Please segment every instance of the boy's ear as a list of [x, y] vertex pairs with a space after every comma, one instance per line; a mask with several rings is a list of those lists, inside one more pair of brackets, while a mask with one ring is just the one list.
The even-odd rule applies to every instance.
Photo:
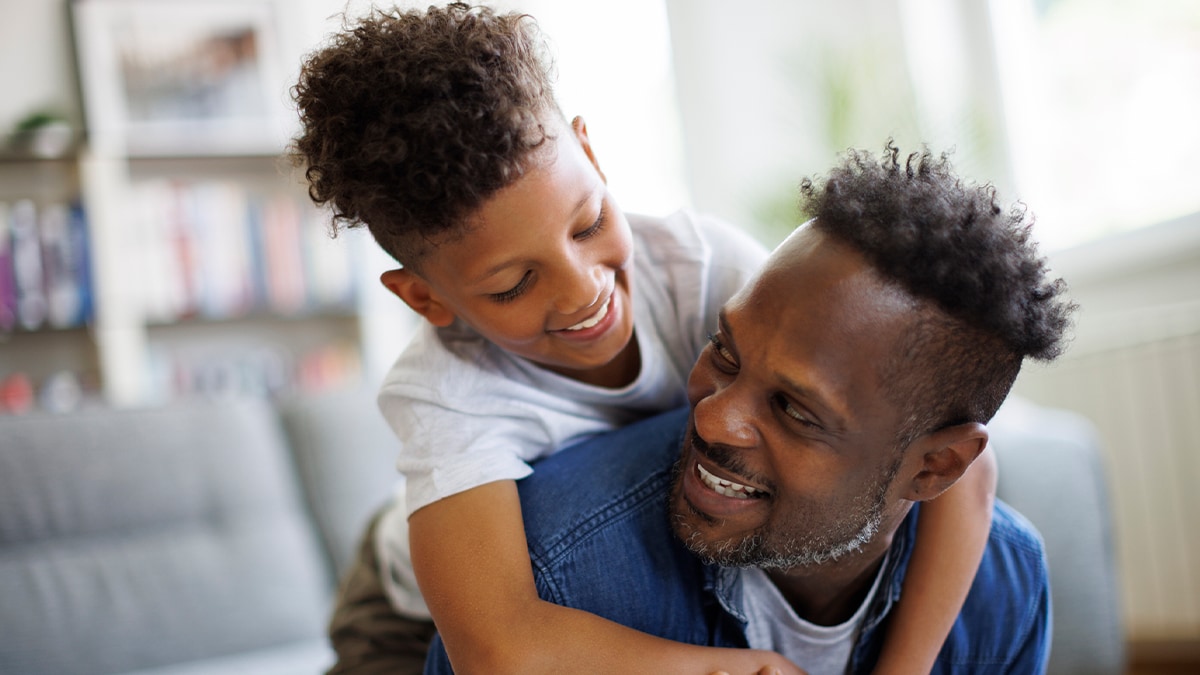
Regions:
[[380, 279], [383, 285], [434, 326], [445, 327], [453, 322], [455, 314], [437, 295], [430, 286], [428, 282], [412, 271], [405, 269], [393, 269], [382, 273]]
[[571, 123], [572, 130], [589, 160], [605, 184], [607, 184], [606, 176], [600, 167], [590, 144], [590, 140], [587, 133], [586, 124], [581, 116], [576, 116]]
[[906, 474], [912, 476], [902, 497], [911, 501], [923, 501], [935, 498], [954, 484], [987, 446], [989, 436], [987, 428], [981, 424], [972, 422], [957, 425], [936, 431], [914, 441], [910, 451], [916, 464], [915, 473], [911, 470]]

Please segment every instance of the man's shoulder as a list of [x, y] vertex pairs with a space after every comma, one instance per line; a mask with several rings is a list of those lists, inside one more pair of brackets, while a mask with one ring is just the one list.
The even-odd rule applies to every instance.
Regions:
[[1036, 595], [1049, 588], [1048, 569], [1043, 540], [1035, 527], [1022, 515], [1004, 502], [996, 500], [987, 547], [971, 592], [976, 603], [985, 603], [989, 613], [1004, 610], [1024, 615], [1035, 610], [1039, 600]]
[[1040, 534], [1030, 521], [1002, 500], [996, 500], [989, 540], [994, 540], [996, 544], [1020, 553], [1032, 563], [1045, 567], [1045, 558], [1044, 543]]
[[1044, 669], [1048, 653], [1050, 634], [1050, 603], [1048, 570], [1042, 538], [1033, 525], [1023, 516], [1006, 504], [997, 500], [985, 553], [965, 603], [939, 658], [937, 672], [1039, 672]]
[[709, 638], [703, 594], [704, 574], [701, 564], [673, 536], [668, 515], [668, 496], [673, 468], [686, 422], [686, 411], [681, 408], [587, 440], [540, 461], [532, 475], [518, 483], [535, 580], [540, 597], [554, 603], [587, 611], [635, 629], [669, 639], [704, 644]]
[[562, 546], [570, 546], [575, 537], [584, 536], [596, 528], [603, 527], [623, 510], [661, 506], [650, 501], [657, 497], [664, 501], [674, 459], [677, 455], [686, 421], [687, 409], [679, 409], [651, 417], [619, 429], [589, 437], [538, 462], [535, 473], [518, 484], [526, 525], [526, 534], [531, 547], [548, 552]]

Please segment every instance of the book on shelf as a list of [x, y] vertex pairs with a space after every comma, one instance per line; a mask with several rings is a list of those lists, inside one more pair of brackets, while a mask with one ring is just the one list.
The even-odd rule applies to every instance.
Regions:
[[37, 219], [37, 209], [32, 199], [20, 199], [11, 206], [9, 222], [13, 263], [13, 275], [16, 294], [16, 310], [18, 325], [25, 330], [35, 330], [42, 327], [47, 317], [47, 308], [41, 244]]
[[67, 328], [83, 325], [93, 317], [93, 301], [88, 223], [82, 205], [77, 201], [70, 203], [51, 202], [39, 205], [30, 199], [22, 199], [12, 204], [0, 204], [0, 331], [10, 332], [18, 327], [30, 331], [42, 328]]
[[327, 237], [318, 212], [291, 195], [254, 193], [231, 181], [183, 181], [162, 179], [142, 182], [134, 189], [137, 258], [144, 267], [145, 278], [156, 282], [142, 285], [143, 312], [151, 322], [167, 323], [195, 316], [217, 319], [232, 318], [258, 312], [287, 316], [331, 309], [347, 309], [353, 306], [355, 287], [350, 246]]
[[0, 203], [0, 331], [10, 332], [16, 328], [32, 331], [42, 328], [67, 328], [83, 325], [93, 317], [93, 300], [88, 225], [83, 206], [77, 201], [70, 203], [51, 202], [39, 205], [30, 199], [22, 199], [10, 204]]
[[10, 221], [11, 207], [6, 203], [0, 201], [0, 332], [11, 332], [17, 324], [17, 300], [14, 274], [12, 241]]
[[81, 325], [90, 319], [91, 311], [90, 256], [88, 242], [87, 223], [82, 207], [77, 204], [52, 203], [43, 207], [39, 221], [39, 234], [41, 242], [47, 322], [52, 328], [65, 328]]

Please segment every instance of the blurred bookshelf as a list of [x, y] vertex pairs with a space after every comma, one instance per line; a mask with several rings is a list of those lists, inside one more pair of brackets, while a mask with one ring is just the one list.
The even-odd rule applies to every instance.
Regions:
[[361, 335], [356, 250], [346, 239], [330, 239], [327, 214], [313, 207], [278, 155], [210, 156], [156, 158], [100, 157], [81, 145], [68, 155], [50, 158], [0, 152], [0, 415], [37, 409], [65, 411], [95, 402], [122, 405], [155, 404], [187, 396], [251, 395], [278, 396], [293, 392], [352, 386], [361, 383]]
[[68, 5], [83, 129], [56, 115], [32, 116], [9, 137], [0, 138], [0, 415], [37, 410], [65, 411], [93, 404], [141, 406], [196, 396], [252, 395], [267, 396], [362, 385], [368, 333], [383, 335], [362, 278], [371, 276], [363, 237], [329, 237], [328, 214], [311, 205], [301, 176], [286, 162], [283, 151], [296, 121], [287, 105], [285, 73], [297, 57], [285, 46], [304, 38], [276, 0], [247, 0], [237, 3], [157, 3], [140, 0], [106, 0]]

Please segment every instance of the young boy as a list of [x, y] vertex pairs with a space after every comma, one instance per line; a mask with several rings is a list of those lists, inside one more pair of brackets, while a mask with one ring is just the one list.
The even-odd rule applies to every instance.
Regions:
[[[304, 128], [295, 144], [315, 202], [333, 206], [337, 223], [367, 226], [379, 244], [403, 266], [382, 275], [382, 283], [428, 321], [386, 376], [378, 402], [402, 444], [398, 467], [406, 477], [407, 497], [402, 515], [381, 520], [378, 551], [389, 597], [397, 609], [417, 617], [427, 605], [455, 668], [461, 672], [622, 671], [713, 672], [798, 671], [795, 665], [770, 652], [708, 648], [666, 641], [579, 611], [541, 601], [533, 584], [515, 481], [531, 473], [530, 462], [580, 437], [684, 404], [684, 383], [723, 302], [746, 281], [765, 256], [762, 247], [729, 226], [682, 211], [666, 219], [625, 217], [609, 193], [581, 119], [567, 123], [553, 98], [543, 47], [532, 18], [457, 4], [423, 11], [374, 12], [307, 59], [295, 92]], [[927, 672], [962, 603], [983, 550], [995, 469], [986, 463], [930, 507], [906, 590], [878, 672]], [[417, 596], [402, 581], [412, 572], [420, 584]], [[411, 572], [407, 567], [405, 543], [411, 543]]]

